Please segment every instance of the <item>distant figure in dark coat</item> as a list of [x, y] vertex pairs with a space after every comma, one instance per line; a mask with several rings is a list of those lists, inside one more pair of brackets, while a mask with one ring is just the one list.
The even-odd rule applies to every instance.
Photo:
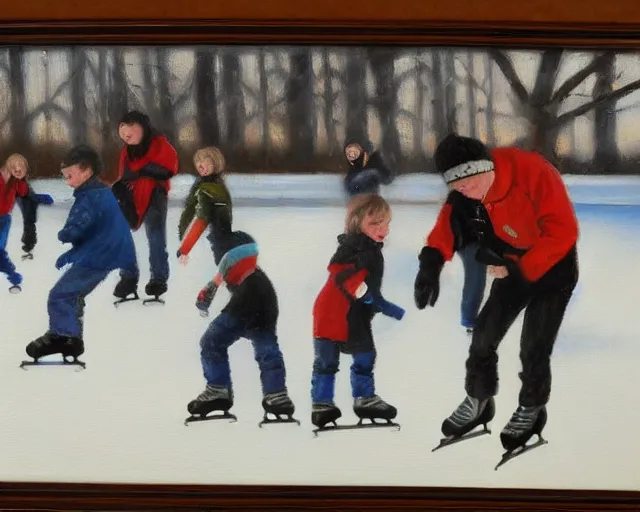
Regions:
[[364, 143], [354, 140], [348, 140], [344, 147], [344, 152], [348, 162], [349, 166], [348, 170], [343, 182], [346, 193], [351, 198], [356, 195], [361, 194], [379, 194], [381, 184], [387, 185], [391, 184], [394, 178], [392, 173], [388, 168], [379, 152], [373, 150], [373, 145], [368, 141]]

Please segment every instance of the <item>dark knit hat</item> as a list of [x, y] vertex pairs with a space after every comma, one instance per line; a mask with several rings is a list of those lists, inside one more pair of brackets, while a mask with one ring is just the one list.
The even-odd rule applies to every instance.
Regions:
[[63, 158], [61, 162], [61, 168], [70, 167], [74, 165], [80, 165], [83, 167], [92, 169], [94, 175], [97, 175], [101, 173], [103, 168], [101, 160], [98, 154], [94, 149], [87, 145], [78, 145], [69, 150]]
[[475, 175], [494, 170], [494, 164], [488, 147], [480, 141], [476, 139], [457, 135], [452, 133], [446, 136], [439, 144], [435, 151], [434, 158], [437, 171], [442, 174], [444, 181], [448, 184], [455, 181]]

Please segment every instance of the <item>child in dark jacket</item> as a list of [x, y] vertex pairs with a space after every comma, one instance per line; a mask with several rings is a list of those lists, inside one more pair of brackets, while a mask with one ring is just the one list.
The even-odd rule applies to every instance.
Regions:
[[75, 199], [66, 222], [58, 236], [59, 242], [72, 244], [72, 248], [60, 256], [55, 263], [57, 269], [71, 265], [50, 291], [48, 301], [49, 331], [26, 346], [26, 353], [36, 361], [45, 356], [60, 353], [65, 358], [70, 357], [77, 359], [84, 351], [82, 319], [86, 297], [104, 280], [111, 271], [119, 268], [129, 270], [136, 264], [135, 249], [129, 226], [111, 189], [97, 180], [102, 168], [100, 158], [92, 148], [82, 145], [72, 148], [62, 161], [62, 173], [67, 184], [74, 188]]
[[194, 163], [199, 175], [189, 191], [179, 222], [179, 238], [182, 243], [178, 252], [178, 256], [184, 264], [187, 260], [189, 253], [208, 226], [210, 229], [208, 238], [213, 248], [217, 240], [226, 238], [231, 235], [232, 217], [232, 199], [224, 180], [225, 158], [218, 148], [212, 147], [206, 147], [198, 150], [194, 156]]
[[[485, 293], [487, 280], [487, 265], [479, 261], [476, 257], [479, 246], [479, 239], [474, 227], [480, 218], [480, 212], [483, 207], [481, 201], [467, 197], [455, 189], [448, 194], [446, 203], [442, 206], [437, 219], [437, 223], [448, 223], [452, 237], [449, 241], [453, 253], [457, 252], [463, 264], [464, 274], [464, 281], [460, 309], [461, 325], [465, 328], [468, 335], [472, 334]], [[431, 235], [426, 239], [426, 244], [429, 245]]]
[[350, 354], [354, 357], [351, 369], [351, 382], [355, 414], [360, 418], [378, 418], [390, 420], [396, 417], [397, 409], [376, 396], [373, 371], [376, 358], [371, 322], [377, 312], [401, 320], [405, 310], [383, 299], [381, 289], [384, 267], [383, 242], [388, 233], [391, 213], [389, 204], [378, 195], [360, 195], [350, 201], [347, 212], [345, 233], [338, 236], [339, 245], [328, 266], [329, 276], [315, 302], [313, 310], [314, 357], [311, 396], [313, 404], [312, 423], [318, 427], [335, 421], [342, 416], [340, 409], [334, 405], [335, 376], [338, 371], [340, 352]]
[[343, 182], [346, 193], [350, 198], [359, 194], [379, 194], [381, 184], [388, 185], [392, 183], [394, 176], [385, 163], [380, 153], [373, 150], [373, 146], [369, 141], [362, 143], [356, 140], [348, 140], [344, 147], [344, 152], [349, 165], [348, 170]]
[[17, 201], [23, 215], [23, 225], [22, 248], [29, 256], [37, 242], [36, 230], [37, 212], [38, 204], [53, 204], [53, 199], [48, 194], [35, 194], [29, 185], [26, 178], [28, 171], [28, 163], [25, 157], [19, 154], [13, 154], [8, 157], [0, 171], [0, 271], [6, 274], [11, 285], [9, 292], [14, 293], [20, 293], [23, 279], [22, 275], [18, 273], [6, 250], [11, 223], [13, 207]]
[[278, 303], [276, 292], [265, 272], [257, 265], [258, 247], [254, 239], [243, 231], [234, 231], [215, 246], [214, 257], [218, 270], [217, 274], [199, 293], [196, 305], [202, 312], [207, 312], [219, 287], [225, 283], [232, 297], [218, 316], [213, 320], [200, 340], [202, 367], [207, 386], [199, 396], [188, 404], [188, 412], [192, 415], [204, 416], [213, 411], [228, 411], [233, 405], [233, 393], [229, 362], [228, 349], [241, 337], [249, 339], [252, 343], [259, 368], [263, 394], [262, 406], [266, 415], [288, 416], [290, 422], [295, 408], [287, 393], [285, 364], [279, 347], [277, 335]]

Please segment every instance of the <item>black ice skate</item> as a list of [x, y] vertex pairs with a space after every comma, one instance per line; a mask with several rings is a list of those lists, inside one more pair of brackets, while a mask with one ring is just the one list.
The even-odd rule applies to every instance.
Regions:
[[[259, 424], [259, 428], [266, 424], [279, 423], [296, 423], [300, 426], [300, 421], [292, 417], [296, 408], [288, 395], [286, 390], [283, 391], [267, 394], [262, 401], [262, 406], [264, 410], [264, 415], [263, 419]], [[270, 419], [269, 414], [270, 414], [276, 417]]]
[[33, 260], [34, 257], [32, 253], [31, 252], [27, 252], [21, 256], [21, 261], [29, 260]]
[[[519, 406], [512, 416], [510, 420], [501, 432], [500, 437], [502, 444], [506, 451], [503, 455], [501, 461], [496, 465], [495, 470], [512, 459], [547, 443], [541, 434], [547, 422], [547, 416], [546, 407], [542, 406], [538, 407], [527, 407]], [[534, 435], [538, 435], [538, 441], [529, 445], [526, 444]]]
[[[227, 411], [233, 406], [233, 395], [225, 387], [207, 385], [204, 391], [195, 399], [188, 404], [187, 408], [191, 416], [185, 420], [185, 426], [192, 422], [217, 420], [224, 419], [229, 419], [233, 422], [237, 421], [237, 417]], [[209, 413], [220, 411], [223, 414], [213, 415], [209, 415]]]
[[19, 285], [12, 285], [9, 289], [9, 293], [13, 294], [17, 294], [21, 292], [22, 290], [21, 286]]
[[[48, 333], [27, 344], [26, 351], [28, 356], [33, 358], [33, 361], [22, 361], [20, 367], [40, 365], [74, 365], [79, 366], [83, 369], [86, 368], [86, 364], [77, 358], [84, 353], [84, 344], [82, 338], [62, 336]], [[62, 354], [62, 361], [38, 361], [42, 358], [54, 354]], [[71, 357], [71, 361], [67, 360]]]
[[[387, 428], [392, 427], [396, 430], [400, 430], [400, 425], [392, 421], [397, 416], [397, 409], [384, 401], [378, 396], [363, 398], [356, 398], [354, 401], [354, 412], [359, 419], [358, 424], [344, 425], [337, 425], [335, 421], [339, 416], [331, 420], [331, 414], [336, 414], [331, 404], [317, 404], [325, 406], [324, 411], [320, 409], [316, 411], [314, 405], [314, 412], [324, 414], [317, 414], [315, 419], [312, 412], [312, 423], [319, 424], [321, 419], [325, 423], [313, 431], [316, 436], [320, 432], [338, 430], [349, 430], [369, 428]], [[333, 423], [334, 426], [326, 426], [327, 423]], [[369, 420], [369, 423], [364, 423], [365, 418]], [[378, 422], [375, 420], [383, 420], [383, 422]]]
[[138, 284], [136, 279], [128, 278], [122, 278], [116, 286], [114, 290], [113, 295], [119, 299], [114, 302], [114, 305], [116, 308], [121, 304], [125, 302], [140, 300], [137, 291], [137, 286]]
[[[449, 445], [491, 433], [486, 425], [495, 417], [495, 400], [491, 397], [483, 401], [467, 396], [464, 400], [448, 418], [443, 422], [441, 430], [445, 437], [441, 439], [440, 444], [433, 449], [432, 452]], [[484, 429], [472, 432], [478, 425], [483, 425]]]
[[151, 280], [145, 287], [145, 293], [153, 298], [148, 298], [143, 300], [143, 305], [147, 305], [156, 303], [164, 305], [165, 301], [159, 297], [167, 292], [168, 287], [166, 282], [155, 281]]

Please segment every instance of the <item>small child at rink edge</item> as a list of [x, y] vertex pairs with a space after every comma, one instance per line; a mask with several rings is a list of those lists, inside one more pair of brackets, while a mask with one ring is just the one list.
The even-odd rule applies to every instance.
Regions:
[[21, 291], [21, 285], [23, 281], [23, 276], [17, 272], [15, 265], [11, 260], [6, 249], [12, 218], [12, 211], [17, 200], [22, 213], [24, 224], [22, 240], [22, 248], [26, 253], [30, 253], [36, 245], [37, 239], [36, 232], [37, 208], [39, 204], [53, 204], [53, 199], [48, 194], [35, 194], [31, 189], [26, 178], [28, 171], [28, 163], [25, 157], [17, 153], [9, 156], [0, 170], [0, 271], [6, 274], [11, 285], [10, 292], [17, 293]]
[[383, 299], [381, 291], [384, 267], [383, 242], [388, 234], [391, 217], [390, 205], [377, 194], [358, 195], [349, 202], [346, 218], [345, 233], [338, 235], [338, 247], [328, 266], [329, 277], [314, 303], [313, 313], [314, 357], [311, 394], [312, 400], [312, 423], [319, 428], [340, 418], [342, 413], [334, 403], [335, 376], [339, 369], [340, 353], [352, 354], [353, 362], [350, 371], [355, 414], [360, 418], [391, 420], [396, 417], [397, 409], [376, 396], [373, 373], [376, 356], [371, 323], [374, 316], [379, 312], [399, 320], [403, 318], [405, 310]]
[[129, 226], [110, 187], [101, 183], [98, 179], [102, 166], [99, 156], [92, 148], [82, 145], [71, 149], [62, 161], [61, 168], [66, 184], [75, 189], [73, 193], [75, 199], [63, 228], [58, 234], [59, 242], [72, 244], [72, 248], [60, 256], [55, 263], [57, 269], [71, 265], [50, 291], [48, 301], [49, 331], [26, 346], [26, 353], [35, 360], [45, 356], [60, 353], [64, 358], [71, 357], [75, 359], [84, 353], [83, 330], [82, 320], [86, 298], [108, 275], [111, 271], [119, 268], [129, 270], [136, 264], [135, 248]]
[[251, 340], [259, 368], [263, 397], [262, 406], [266, 414], [292, 416], [295, 409], [286, 389], [286, 371], [276, 332], [279, 311], [276, 292], [269, 278], [257, 264], [258, 246], [250, 235], [241, 231], [235, 231], [214, 246], [214, 257], [218, 270], [217, 276], [200, 291], [196, 305], [202, 312], [207, 312], [220, 285], [224, 282], [231, 296], [230, 300], [209, 326], [200, 340], [202, 369], [207, 383], [204, 392], [188, 404], [188, 412], [192, 415], [204, 416], [213, 411], [228, 411], [234, 403], [228, 350], [240, 337]]

